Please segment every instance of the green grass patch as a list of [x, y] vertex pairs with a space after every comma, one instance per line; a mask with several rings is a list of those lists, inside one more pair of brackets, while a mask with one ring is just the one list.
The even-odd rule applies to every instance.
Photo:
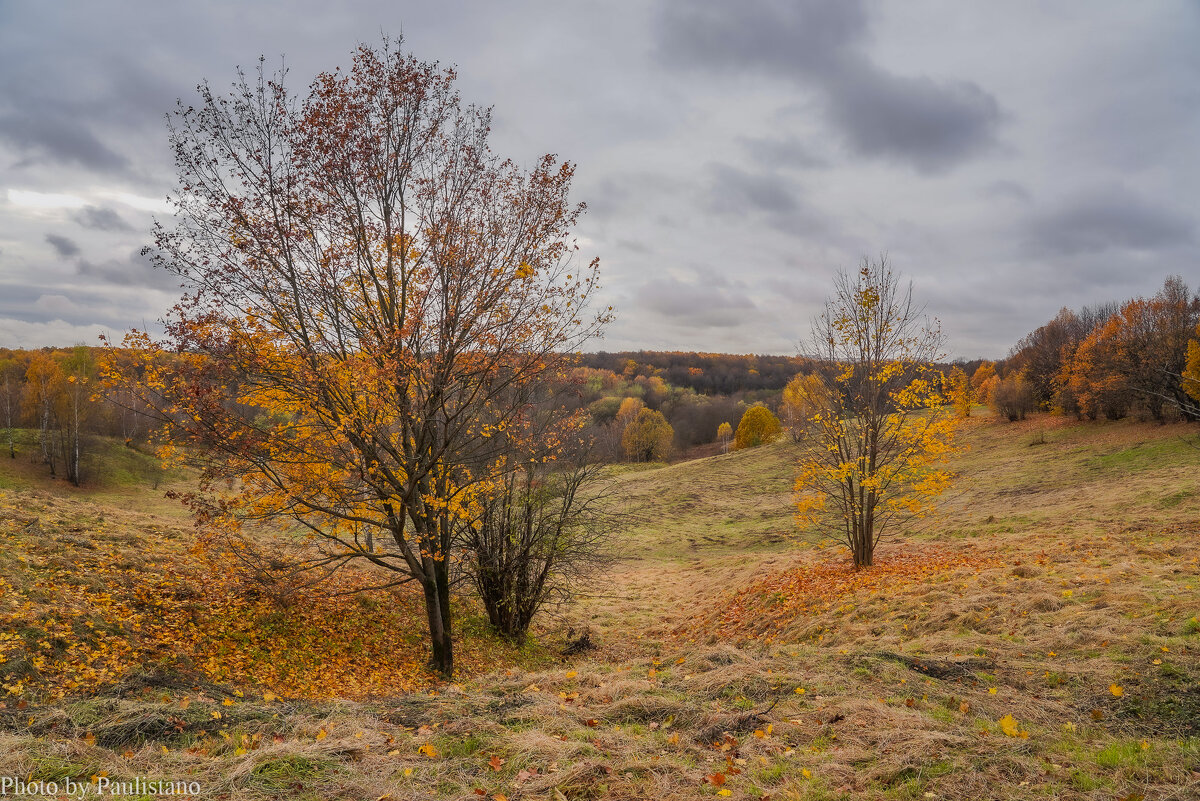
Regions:
[[265, 790], [289, 790], [296, 782], [311, 781], [323, 778], [337, 770], [337, 765], [331, 761], [307, 755], [296, 754], [272, 758], [261, 763], [254, 768], [247, 782], [249, 786]]

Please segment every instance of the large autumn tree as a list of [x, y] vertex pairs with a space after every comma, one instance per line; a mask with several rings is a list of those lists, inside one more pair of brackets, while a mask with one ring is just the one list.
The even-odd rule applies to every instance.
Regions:
[[240, 77], [227, 95], [201, 84], [196, 105], [180, 105], [169, 129], [178, 172], [174, 224], [157, 226], [155, 255], [160, 265], [180, 277], [188, 294], [167, 321], [164, 342], [136, 332], [110, 358], [109, 374], [138, 382], [181, 443], [201, 460], [203, 490], [188, 499], [209, 530], [236, 531], [251, 521], [285, 522], [284, 531], [303, 531], [319, 550], [310, 565], [331, 571], [353, 559], [391, 572], [390, 584], [413, 580], [423, 588], [434, 667], [447, 676], [453, 672], [451, 588], [455, 536], [520, 463], [551, 460], [560, 434], [545, 390], [562, 374], [568, 354], [597, 332], [609, 315], [586, 310], [597, 285], [598, 263], [574, 264], [573, 227], [583, 207], [568, 203], [573, 167], [548, 154], [527, 170], [489, 151], [490, 110], [464, 105], [454, 87], [455, 72], [412, 58], [387, 39], [378, 47], [359, 46], [349, 69], [322, 73], [301, 97], [286, 90], [283, 73]]
[[951, 452], [957, 419], [946, 412], [934, 363], [944, 358], [941, 332], [912, 301], [911, 286], [904, 288], [883, 257], [876, 262], [864, 261], [857, 273], [839, 273], [833, 294], [814, 323], [811, 346], [829, 380], [796, 387], [802, 404], [814, 409], [795, 485], [799, 522], [822, 528], [847, 543], [856, 567], [871, 566], [880, 537], [900, 523], [927, 513], [929, 501], [947, 486], [951, 476], [938, 464]]

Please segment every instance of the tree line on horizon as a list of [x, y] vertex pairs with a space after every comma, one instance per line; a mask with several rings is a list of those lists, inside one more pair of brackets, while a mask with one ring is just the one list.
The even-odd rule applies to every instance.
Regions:
[[[1016, 421], [1035, 411], [1063, 413], [1082, 419], [1200, 420], [1200, 297], [1175, 275], [1154, 295], [1073, 310], [1064, 307], [1054, 318], [1019, 340], [1004, 359], [962, 361], [938, 365], [945, 392], [963, 416], [974, 402], [992, 406], [1000, 417]], [[670, 351], [579, 353], [560, 379], [555, 395], [568, 411], [586, 411], [583, 437], [590, 441], [589, 458], [603, 462], [660, 460], [713, 453], [712, 446], [727, 447], [749, 408], [763, 407], [789, 432], [806, 413], [797, 393], [805, 377], [820, 374], [821, 362], [810, 357]], [[87, 479], [88, 459], [95, 437], [111, 437], [147, 451], [155, 423], [132, 391], [100, 391], [96, 369], [104, 348], [79, 345], [71, 348], [0, 349], [0, 447], [14, 458], [23, 437], [51, 475], [79, 485]]]
[[1200, 422], [1200, 295], [1190, 289], [1180, 276], [1169, 276], [1155, 295], [1072, 310], [1065, 307], [1052, 319], [1022, 338], [1002, 361], [980, 363], [971, 376], [970, 386], [982, 402], [990, 402], [1008, 420], [1022, 419], [1032, 411], [1054, 412], [1089, 420], [1134, 417], [1161, 422], [1177, 419]]

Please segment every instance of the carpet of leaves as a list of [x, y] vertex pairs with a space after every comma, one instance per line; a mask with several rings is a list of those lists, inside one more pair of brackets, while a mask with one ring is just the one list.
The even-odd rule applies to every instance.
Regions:
[[[284, 604], [240, 580], [219, 555], [203, 555], [188, 549], [189, 533], [176, 531], [173, 538], [153, 528], [135, 532], [100, 517], [78, 526], [63, 522], [49, 509], [39, 517], [0, 515], [0, 695], [50, 700], [91, 692], [116, 682], [135, 670], [160, 670], [200, 676], [209, 681], [261, 687], [282, 696], [355, 699], [396, 695], [435, 683], [425, 664], [427, 652], [421, 594], [410, 586], [353, 593], [356, 588], [379, 579], [347, 570], [317, 588], [296, 590]], [[465, 639], [457, 663], [467, 676], [511, 659], [505, 644], [484, 638]]]
[[739, 637], [774, 641], [799, 619], [832, 612], [852, 612], [864, 599], [883, 593], [893, 593], [926, 580], [931, 576], [957, 571], [976, 573], [983, 568], [1001, 564], [998, 555], [974, 550], [955, 550], [927, 543], [904, 548], [881, 550], [877, 555], [876, 564], [867, 568], [856, 569], [843, 550], [827, 550], [820, 561], [772, 573], [720, 599], [714, 607], [699, 612], [675, 633], [696, 639], [706, 634], [715, 634], [723, 638]]

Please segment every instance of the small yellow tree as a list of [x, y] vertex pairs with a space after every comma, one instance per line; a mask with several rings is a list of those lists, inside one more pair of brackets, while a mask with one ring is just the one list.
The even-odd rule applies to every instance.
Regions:
[[644, 404], [641, 399], [633, 397], [627, 397], [622, 400], [615, 418], [615, 424], [622, 432], [637, 418], [640, 411], [644, 408]]
[[[1192, 339], [1188, 344], [1186, 366], [1182, 376], [1183, 380], [1183, 390], [1191, 397], [1200, 403], [1200, 339]], [[1197, 337], [1200, 337], [1200, 326], [1198, 326], [1196, 332]]]
[[782, 425], [772, 412], [764, 406], [757, 404], [747, 409], [740, 421], [734, 436], [734, 449], [741, 449], [755, 447], [772, 442], [782, 434]]
[[966, 374], [961, 368], [954, 366], [948, 376], [944, 380], [949, 393], [949, 398], [956, 414], [960, 418], [966, 418], [970, 416], [971, 408], [974, 398], [974, 392], [970, 381]]
[[995, 384], [996, 371], [995, 362], [985, 361], [979, 366], [971, 377], [971, 387], [975, 394], [976, 401], [987, 405], [990, 401], [990, 389]]
[[782, 422], [795, 442], [802, 441], [810, 427], [812, 417], [821, 409], [828, 405], [828, 390], [820, 375], [813, 373], [808, 375], [798, 374], [784, 387], [780, 409]]
[[722, 444], [723, 452], [727, 453], [730, 441], [733, 435], [732, 425], [727, 421], [722, 423], [718, 426], [717, 435], [717, 439]]
[[660, 411], [643, 408], [637, 413], [636, 419], [625, 427], [622, 437], [622, 445], [628, 458], [636, 462], [662, 461], [669, 456], [675, 432]]
[[824, 405], [812, 418], [814, 435], [808, 438], [795, 485], [798, 523], [821, 527], [842, 539], [850, 547], [855, 567], [871, 566], [880, 537], [901, 522], [927, 514], [931, 500], [948, 486], [952, 476], [938, 465], [954, 450], [953, 439], [958, 420], [946, 411], [932, 364], [942, 358], [942, 334], [912, 302], [911, 287], [901, 292], [898, 280], [882, 257], [876, 264], [865, 260], [856, 275], [840, 274], [822, 315], [816, 320], [812, 337], [813, 352], [835, 373], [834, 386], [825, 394]]

